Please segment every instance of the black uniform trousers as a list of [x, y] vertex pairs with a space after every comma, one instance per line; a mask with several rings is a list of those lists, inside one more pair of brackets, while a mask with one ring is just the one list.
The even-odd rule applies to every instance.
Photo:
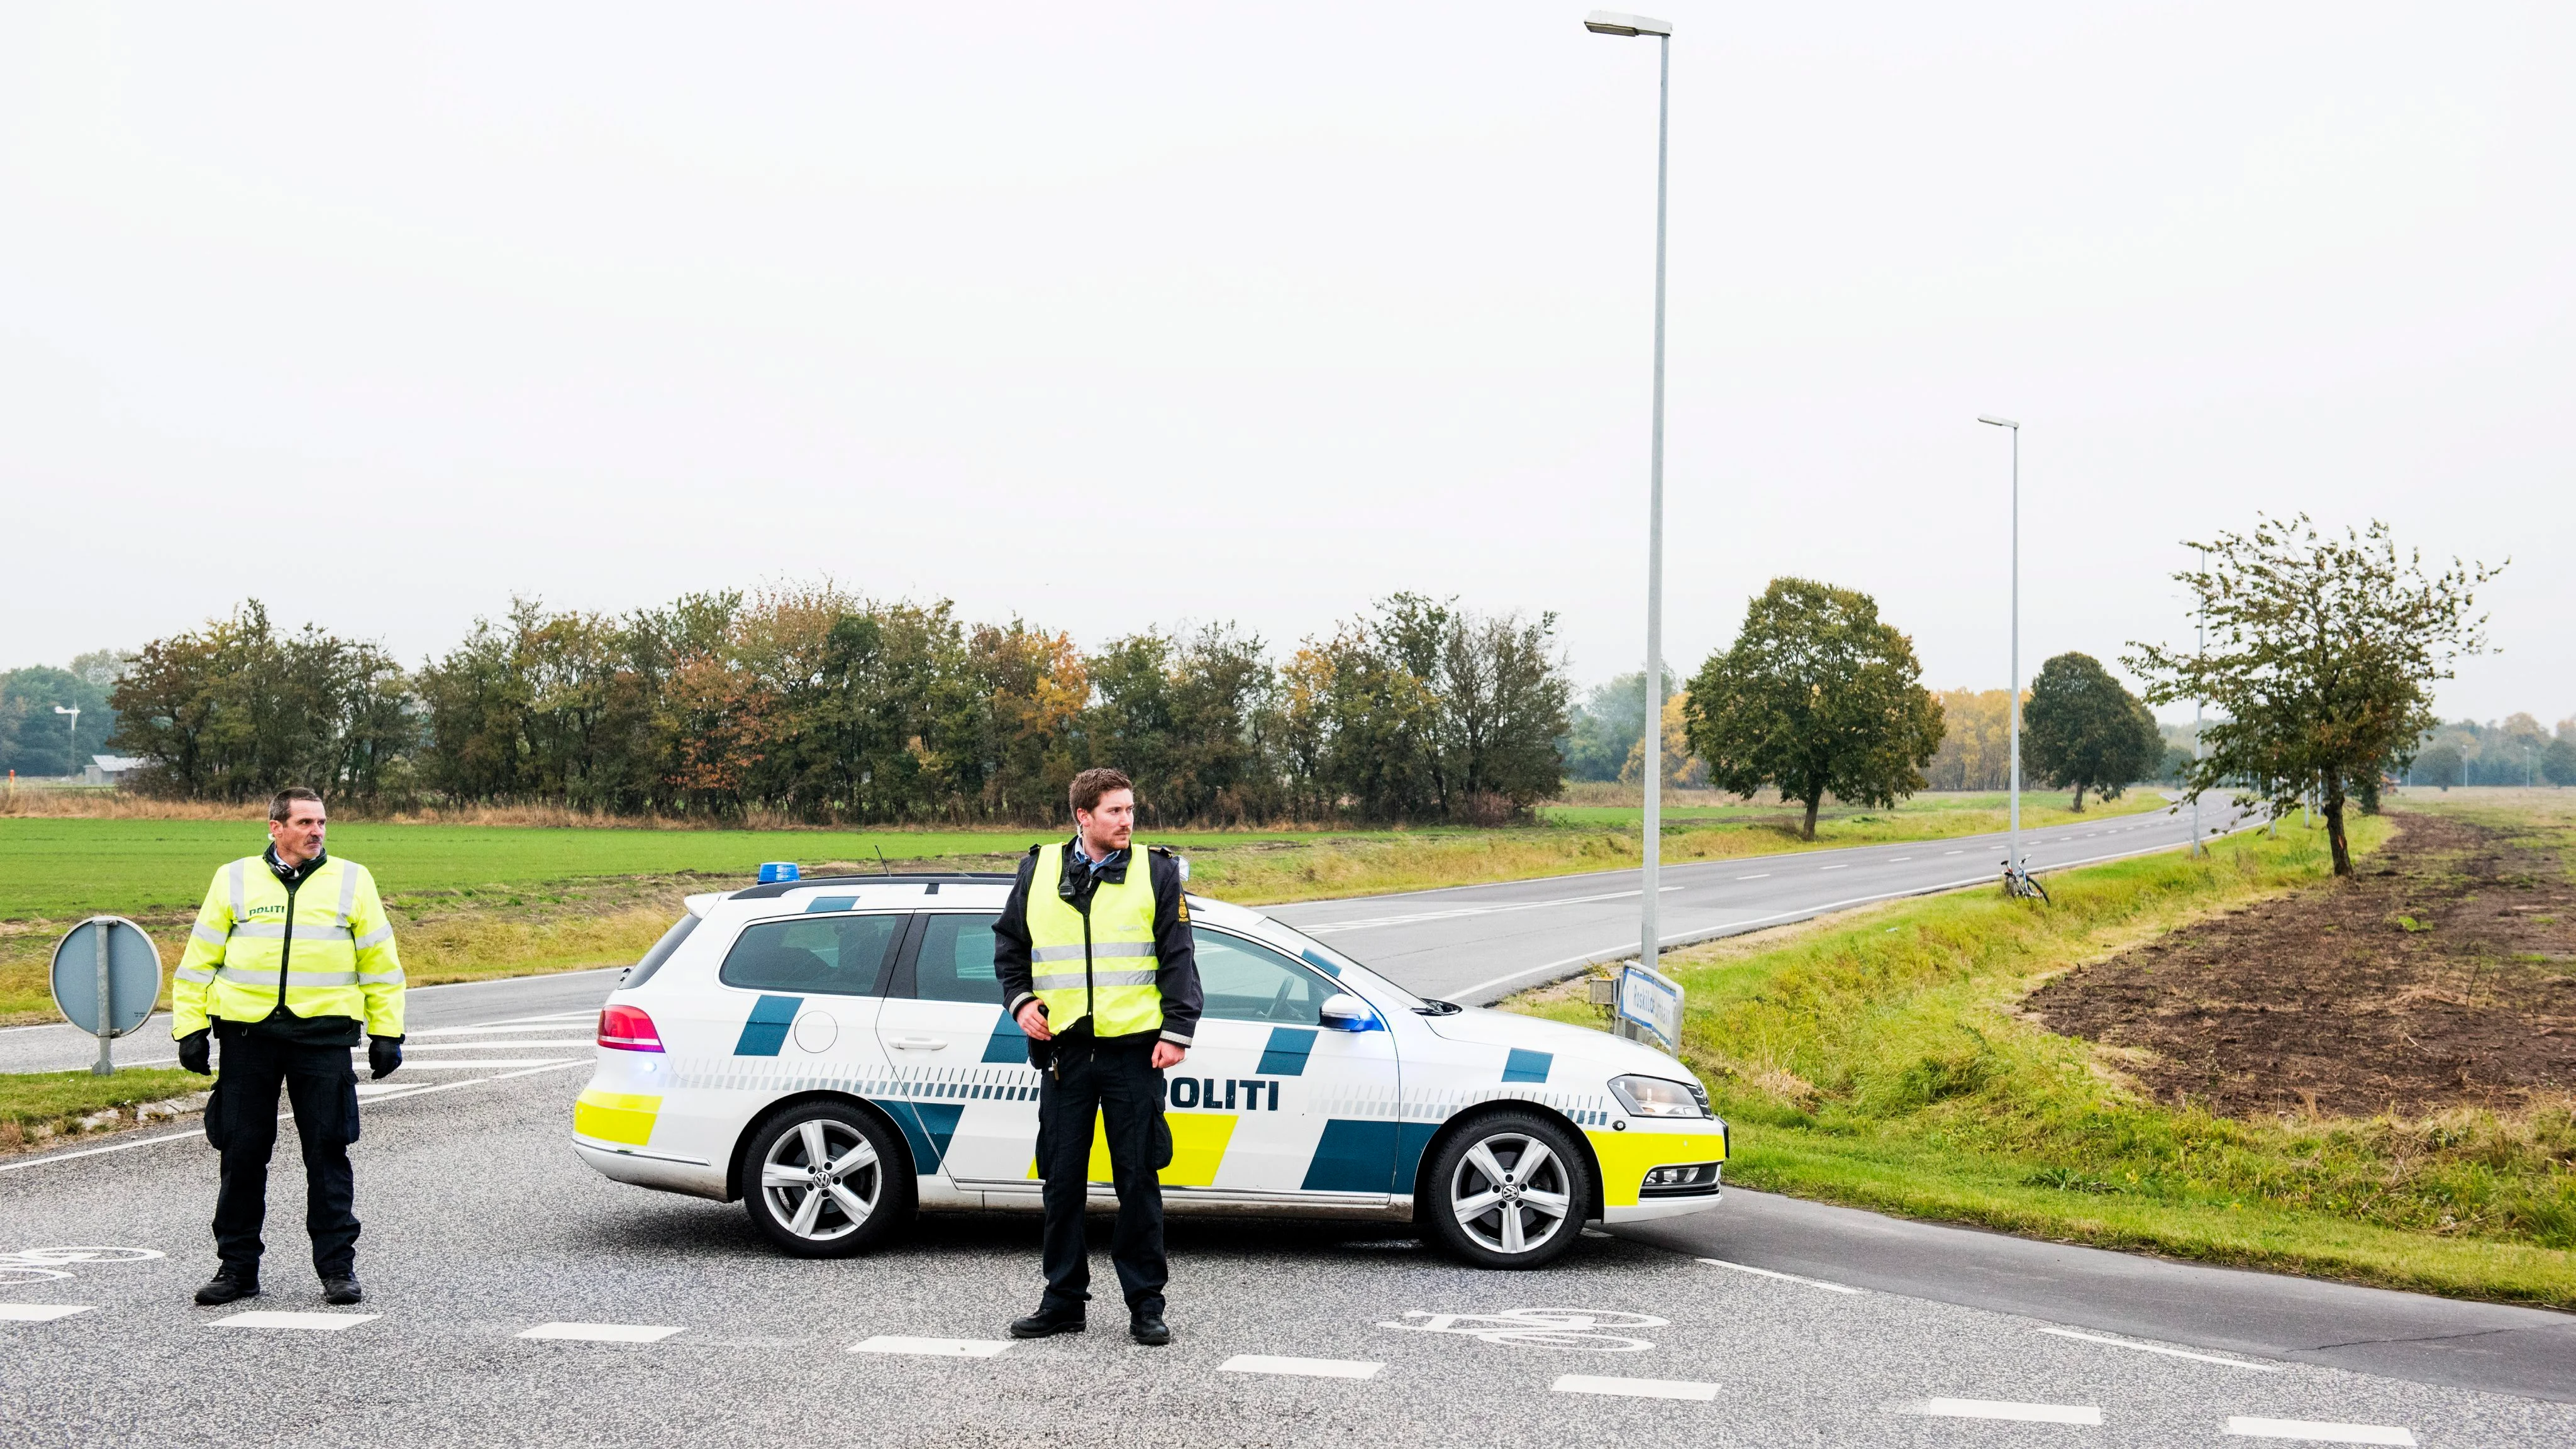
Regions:
[[354, 1176], [347, 1147], [360, 1136], [355, 1080], [348, 1047], [304, 1044], [254, 1032], [221, 1039], [220, 1076], [207, 1121], [208, 1138], [221, 1152], [221, 1181], [213, 1225], [220, 1260], [227, 1270], [255, 1277], [265, 1247], [261, 1235], [281, 1085], [291, 1106], [305, 1165], [308, 1203], [306, 1226], [312, 1241], [314, 1267], [322, 1278], [354, 1276], [354, 1250], [361, 1228], [354, 1211]]
[[1041, 1309], [1053, 1313], [1079, 1313], [1090, 1297], [1085, 1218], [1095, 1118], [1105, 1134], [1119, 1206], [1111, 1241], [1112, 1260], [1129, 1310], [1162, 1311], [1167, 1277], [1159, 1171], [1171, 1162], [1172, 1141], [1164, 1115], [1163, 1073], [1151, 1067], [1152, 1038], [1102, 1043], [1078, 1035], [1052, 1042], [1052, 1065], [1041, 1075], [1037, 1153], [1044, 1179], [1043, 1267], [1047, 1283]]

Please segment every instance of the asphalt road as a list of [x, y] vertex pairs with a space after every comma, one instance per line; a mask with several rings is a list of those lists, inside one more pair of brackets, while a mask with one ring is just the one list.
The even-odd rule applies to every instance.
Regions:
[[[1423, 995], [1477, 1005], [1638, 951], [1639, 871], [1622, 871], [1275, 907], [1270, 913], [1334, 945]], [[1999, 880], [2007, 836], [1998, 833], [1927, 842], [1804, 852], [1668, 866], [1661, 869], [1659, 934], [1666, 947], [1758, 930], [1861, 904]], [[2023, 832], [2024, 856], [2035, 873], [2186, 845], [2192, 836], [2192, 812], [2181, 807]], [[2202, 829], [2219, 834], [2256, 818], [2213, 800], [2202, 809]]]
[[[1001, 1328], [1037, 1295], [1035, 1222], [998, 1216], [933, 1217], [888, 1252], [839, 1264], [784, 1260], [757, 1239], [742, 1209], [613, 1185], [575, 1162], [565, 1142], [570, 1099], [589, 1074], [588, 1022], [606, 982], [594, 974], [423, 991], [415, 999], [414, 1062], [368, 1095], [358, 1159], [367, 1304], [310, 1326], [240, 1326], [186, 1298], [209, 1271], [214, 1164], [193, 1125], [0, 1163], [0, 1420], [12, 1445], [479, 1445], [505, 1443], [1303, 1444], [1344, 1439], [1430, 1444], [2010, 1444], [2062, 1440], [2137, 1446], [2303, 1432], [2313, 1442], [2533, 1445], [2576, 1444], [2576, 1318], [2174, 1264], [1913, 1223], [1737, 1191], [1713, 1214], [1587, 1240], [1561, 1265], [1532, 1276], [1468, 1271], [1389, 1229], [1175, 1222], [1172, 1348], [1129, 1345], [1110, 1303], [1083, 1337], [1012, 1345]], [[272, 1180], [267, 1312], [322, 1313], [300, 1240], [301, 1183], [289, 1134]], [[1453, 950], [1393, 961], [1352, 933], [1342, 941], [1423, 991], [1454, 991], [1498, 949], [1484, 913]], [[2146, 842], [2117, 835], [2063, 843], [2069, 854]], [[1511, 912], [1540, 932], [1566, 929], [1544, 908]], [[1348, 919], [1411, 914], [1420, 895]]]

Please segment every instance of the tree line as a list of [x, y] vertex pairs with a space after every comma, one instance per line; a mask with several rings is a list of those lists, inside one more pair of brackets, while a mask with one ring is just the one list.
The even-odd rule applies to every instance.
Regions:
[[1398, 594], [1277, 661], [1261, 640], [1227, 625], [1137, 633], [1084, 652], [1067, 635], [1025, 622], [966, 623], [948, 603], [879, 602], [825, 586], [760, 593], [706, 592], [626, 615], [554, 610], [528, 599], [417, 667], [313, 625], [288, 633], [254, 600], [202, 628], [145, 644], [113, 689], [119, 748], [146, 760], [131, 786], [164, 796], [247, 802], [291, 781], [374, 803], [550, 803], [606, 813], [725, 819], [759, 807], [814, 821], [874, 823], [1032, 822], [1056, 819], [1074, 773], [1112, 763], [1133, 775], [1152, 824], [1317, 819], [1502, 822], [1561, 792], [1559, 753], [1571, 690], [1553, 640], [1554, 616], [1487, 615], [1415, 594]]
[[[292, 780], [367, 799], [558, 803], [605, 812], [722, 818], [764, 806], [816, 821], [957, 822], [1050, 820], [1073, 773], [1102, 762], [1130, 771], [1152, 823], [1329, 820], [1504, 822], [1561, 793], [1566, 769], [1637, 775], [1648, 721], [1641, 679], [1611, 682], [1577, 710], [1554, 640], [1554, 616], [1489, 615], [1402, 593], [1276, 661], [1260, 640], [1226, 625], [1134, 634], [1090, 651], [1029, 622], [967, 625], [946, 604], [886, 603], [823, 588], [695, 595], [625, 615], [551, 611], [529, 600], [412, 671], [373, 644], [276, 628], [256, 600], [199, 630], [154, 641], [125, 662], [107, 701], [119, 724], [111, 746], [148, 761], [132, 782], [148, 792], [247, 801]], [[2205, 614], [2211, 643], [2188, 651], [2137, 642], [2122, 662], [2149, 686], [2142, 702], [2088, 654], [2047, 659], [2023, 696], [2025, 780], [2107, 798], [2148, 777], [2324, 809], [2338, 874], [2351, 871], [2342, 813], [2419, 764], [2461, 768], [2460, 740], [2505, 766], [2519, 744], [2526, 779], [2557, 779], [2576, 762], [2576, 740], [2520, 716], [2499, 731], [2441, 727], [2430, 711], [2430, 686], [2485, 641], [2473, 594], [2497, 569], [2457, 563], [2429, 573], [2377, 523], [2334, 538], [2300, 515], [2202, 543], [2206, 566], [2180, 574]], [[1656, 710], [1667, 783], [1705, 783], [1748, 798], [1766, 788], [1802, 805], [1810, 839], [1824, 797], [1880, 808], [1932, 785], [1931, 766], [1980, 785], [1996, 770], [1995, 726], [2011, 697], [1926, 690], [1911, 643], [1864, 592], [1780, 577], [1750, 603], [1739, 632]], [[2159, 730], [2146, 704], [2200, 700], [2215, 715], [2188, 754]]]

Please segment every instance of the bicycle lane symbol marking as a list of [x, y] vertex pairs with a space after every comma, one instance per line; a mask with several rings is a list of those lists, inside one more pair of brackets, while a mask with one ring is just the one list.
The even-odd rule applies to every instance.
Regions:
[[165, 1254], [152, 1249], [95, 1245], [27, 1249], [0, 1254], [0, 1286], [67, 1280], [76, 1276], [64, 1269], [72, 1264], [134, 1262], [162, 1259]]
[[1668, 1326], [1669, 1320], [1642, 1314], [1571, 1308], [1522, 1308], [1487, 1314], [1437, 1313], [1421, 1310], [1406, 1311], [1403, 1321], [1380, 1321], [1379, 1328], [1469, 1336], [1490, 1344], [1599, 1352], [1638, 1352], [1653, 1349], [1653, 1342], [1623, 1333], [1604, 1333], [1604, 1329], [1642, 1329]]

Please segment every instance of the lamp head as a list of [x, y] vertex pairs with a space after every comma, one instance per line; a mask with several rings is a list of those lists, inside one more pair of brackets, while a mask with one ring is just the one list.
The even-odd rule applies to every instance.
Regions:
[[1625, 37], [1648, 35], [1668, 38], [1671, 33], [1671, 22], [1642, 16], [1605, 11], [1596, 11], [1585, 17], [1584, 26], [1593, 33]]
[[1999, 426], [2017, 430], [2019, 426], [2018, 421], [1989, 415], [1980, 415], [1978, 421], [1984, 424]]

